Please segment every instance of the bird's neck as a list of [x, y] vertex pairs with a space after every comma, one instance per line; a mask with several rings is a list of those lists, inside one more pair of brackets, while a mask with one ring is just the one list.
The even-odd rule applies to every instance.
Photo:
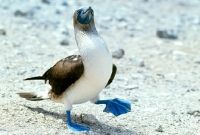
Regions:
[[[86, 36], [95, 35], [99, 36], [99, 34], [95, 27], [95, 25], [91, 26], [92, 27], [85, 29], [87, 28], [82, 28], [78, 26], [75, 26], [74, 29], [75, 37], [80, 36]], [[76, 40], [77, 42], [77, 39]]]
[[82, 56], [83, 53], [82, 50], [88, 51], [93, 48], [93, 50], [96, 46], [97, 48], [99, 43], [100, 43], [100, 45], [103, 40], [97, 31], [95, 27], [96, 26], [91, 26], [90, 28], [86, 29], [81, 28], [77, 27], [74, 28], [75, 33], [75, 37], [77, 45]]
[[96, 26], [92, 26], [91, 28], [86, 30], [75, 28], [75, 36], [78, 48], [79, 48], [80, 54], [82, 57], [84, 63], [85, 65], [87, 60], [87, 62], [96, 61], [102, 61], [103, 57], [104, 58], [110, 57], [110, 54], [107, 47], [106, 43], [103, 39], [98, 33], [95, 27]]

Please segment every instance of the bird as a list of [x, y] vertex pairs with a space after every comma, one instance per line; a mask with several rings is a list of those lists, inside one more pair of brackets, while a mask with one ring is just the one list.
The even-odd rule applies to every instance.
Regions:
[[44, 80], [45, 83], [49, 82], [51, 89], [42, 94], [39, 92], [20, 92], [16, 93], [21, 97], [31, 101], [37, 101], [50, 99], [51, 100], [63, 104], [66, 109], [66, 122], [68, 129], [74, 132], [90, 131], [89, 127], [74, 123], [71, 117], [71, 112], [73, 104], [80, 104], [85, 102], [90, 101], [95, 104], [105, 104], [106, 106], [103, 111], [105, 112], [114, 114], [116, 116], [127, 113], [131, 111], [131, 102], [120, 98], [109, 99], [105, 100], [101, 100], [99, 95], [102, 90], [110, 84], [111, 84], [114, 78], [117, 71], [117, 67], [112, 61], [112, 57], [110, 53], [106, 43], [100, 35], [97, 30], [95, 26], [94, 17], [94, 12], [91, 6], [87, 7], [83, 7], [78, 9], [74, 12], [73, 19], [74, 31], [76, 43], [80, 53], [80, 55], [72, 55], [67, 57], [60, 60], [53, 66], [46, 71], [42, 76], [38, 76], [24, 79], [25, 80]]

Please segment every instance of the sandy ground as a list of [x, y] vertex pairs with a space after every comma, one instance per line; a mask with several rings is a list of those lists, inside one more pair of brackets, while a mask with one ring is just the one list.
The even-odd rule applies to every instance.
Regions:
[[[90, 6], [94, 9], [96, 26], [99, 32], [106, 41], [111, 52], [118, 50], [120, 48], [124, 49], [125, 55], [120, 59], [112, 59], [118, 68], [118, 72], [112, 84], [101, 92], [101, 99], [108, 99], [118, 97], [132, 101], [132, 112], [115, 118], [112, 114], [102, 113], [104, 106], [87, 103], [74, 106], [72, 112], [73, 119], [76, 123], [80, 123], [90, 127], [91, 131], [87, 133], [78, 133], [96, 135], [102, 134], [111, 135], [115, 134], [148, 135], [200, 135], [200, 40], [199, 36], [200, 26], [200, 1], [196, 0], [189, 1], [185, 0], [117, 0], [112, 2], [108, 0], [103, 1], [81, 0], [56, 1], [22, 0], [0, 0], [0, 134], [5, 135], [20, 135], [25, 134], [34, 135], [36, 134], [41, 135], [48, 134], [53, 135], [74, 134], [67, 129], [65, 122], [66, 120], [64, 107], [60, 104], [54, 103], [50, 101], [32, 102], [20, 98], [14, 93], [24, 91], [40, 91], [50, 89], [43, 81], [23, 81], [24, 78], [34, 76], [41, 75], [58, 60], [72, 54], [79, 54], [75, 43], [73, 30], [72, 19], [73, 12], [79, 7]], [[169, 39], [159, 38], [156, 34], [156, 30], [171, 30], [178, 39]], [[59, 43], [64, 40], [66, 41], [66, 46]]]

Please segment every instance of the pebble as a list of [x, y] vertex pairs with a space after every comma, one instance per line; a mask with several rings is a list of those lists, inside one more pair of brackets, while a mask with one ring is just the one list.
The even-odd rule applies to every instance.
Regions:
[[134, 102], [138, 102], [138, 99], [136, 98], [132, 98], [131, 101]]
[[94, 124], [99, 123], [99, 122], [95, 116], [91, 114], [81, 114], [81, 120], [83, 123], [90, 124]]
[[59, 43], [64, 46], [70, 45], [69, 44], [69, 40], [68, 39], [64, 39]]
[[55, 11], [55, 15], [56, 14], [60, 15], [61, 13], [62, 12], [58, 9], [56, 9]]
[[19, 75], [23, 75], [28, 71], [20, 71], [16, 74]]
[[163, 127], [161, 125], [156, 129], [155, 130], [155, 131], [160, 132], [164, 132]]
[[196, 58], [195, 60], [194, 58], [194, 62], [197, 64], [200, 64], [200, 58]]
[[16, 16], [26, 17], [27, 15], [27, 13], [19, 10], [16, 10], [14, 14]]
[[156, 36], [160, 38], [171, 39], [176, 39], [179, 37], [173, 32], [175, 31], [169, 30], [171, 31], [163, 30], [157, 30], [156, 35], [158, 35]]
[[48, 0], [41, 0], [42, 3], [46, 4], [50, 4], [50, 1]]
[[125, 19], [123, 16], [121, 16], [117, 15], [116, 17], [117, 21], [121, 22], [126, 20]]
[[63, 2], [62, 5], [63, 6], [68, 6], [68, 3], [67, 2]]
[[126, 52], [122, 49], [119, 49], [117, 50], [112, 53], [112, 57], [115, 58], [119, 59], [122, 58], [125, 53]]
[[6, 35], [6, 31], [5, 30], [1, 28], [0, 31], [0, 35]]

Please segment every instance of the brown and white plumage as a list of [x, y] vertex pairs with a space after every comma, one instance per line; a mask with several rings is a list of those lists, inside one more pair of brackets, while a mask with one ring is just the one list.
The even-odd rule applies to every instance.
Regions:
[[[55, 97], [59, 97], [69, 86], [73, 84], [80, 78], [84, 71], [84, 67], [81, 56], [79, 55], [72, 55], [58, 61], [53, 67], [52, 67], [45, 72], [42, 76], [38, 76], [25, 79], [26, 80], [44, 80], [46, 84], [47, 80], [48, 81], [52, 88], [50, 91], [54, 96]], [[29, 100], [37, 101], [38, 100], [42, 100], [42, 98], [36, 98], [36, 94], [33, 92], [29, 92], [31, 93], [18, 93], [20, 96], [25, 98]], [[113, 66], [112, 73], [105, 87], [109, 85], [113, 80], [117, 70], [117, 68], [114, 63]]]
[[22, 97], [31, 100], [36, 101], [34, 100], [48, 99], [48, 98], [54, 101], [64, 103], [66, 108], [70, 110], [73, 104], [82, 103], [87, 101], [91, 101], [96, 102], [99, 98], [99, 94], [103, 88], [109, 85], [112, 81], [115, 75], [117, 69], [115, 65], [112, 63], [112, 59], [108, 49], [106, 43], [96, 30], [93, 15], [93, 11], [90, 6], [85, 12], [89, 12], [88, 18], [92, 20], [87, 24], [83, 23], [88, 21], [80, 20], [80, 12], [82, 12], [82, 9], [75, 11], [73, 18], [75, 37], [77, 45], [79, 49], [80, 55], [75, 55], [69, 56], [59, 61], [52, 67], [43, 74], [43, 76], [39, 76], [25, 79], [26, 80], [45, 80], [46, 83], [47, 79], [52, 88], [51, 90], [43, 94], [32, 93], [21, 92], [23, 93], [17, 93]]

